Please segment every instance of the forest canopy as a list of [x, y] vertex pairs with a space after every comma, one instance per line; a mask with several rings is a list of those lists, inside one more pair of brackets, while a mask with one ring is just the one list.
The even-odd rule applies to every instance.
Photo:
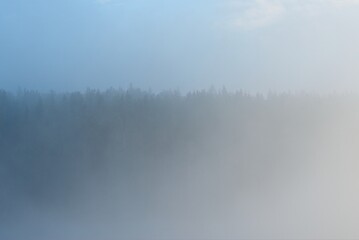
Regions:
[[[127, 236], [138, 236], [138, 232], [128, 227], [143, 221], [146, 230], [142, 229], [146, 236], [158, 236], [154, 227], [147, 222], [154, 217], [160, 222], [157, 227], [165, 222], [178, 228], [160, 233], [166, 236], [186, 236], [183, 229], [189, 229], [188, 214], [197, 221], [213, 221], [215, 233], [228, 232], [215, 223], [222, 220], [221, 214], [240, 202], [246, 209], [257, 208], [249, 215], [256, 219], [259, 204], [269, 204], [271, 200], [265, 193], [269, 190], [275, 197], [304, 176], [309, 176], [314, 163], [326, 166], [340, 159], [348, 163], [359, 156], [355, 147], [359, 142], [359, 98], [354, 95], [329, 95], [323, 96], [300, 93], [253, 95], [241, 91], [233, 92], [222, 90], [195, 91], [184, 95], [176, 91], [153, 93], [130, 87], [126, 90], [114, 89], [103, 91], [89, 89], [84, 92], [58, 93], [54, 92], [45, 93], [23, 90], [13, 93], [0, 90], [0, 221], [16, 220], [29, 211], [52, 211], [70, 214], [72, 220], [81, 215], [96, 222], [99, 218], [126, 223], [121, 233]], [[198, 230], [198, 236], [213, 236], [214, 232]], [[284, 216], [277, 221], [291, 223]], [[332, 193], [326, 192], [320, 195], [327, 197]], [[246, 220], [250, 224], [252, 219], [247, 215]], [[232, 211], [231, 216], [236, 219], [236, 213]], [[337, 187], [340, 194], [343, 188]], [[330, 177], [331, 170], [326, 168]]]

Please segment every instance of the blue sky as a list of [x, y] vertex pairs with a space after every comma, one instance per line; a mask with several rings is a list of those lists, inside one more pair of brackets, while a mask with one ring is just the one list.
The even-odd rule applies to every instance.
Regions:
[[302, 90], [319, 92], [344, 91], [359, 91], [359, 49], [356, 45], [359, 41], [359, 32], [357, 25], [359, 18], [359, 0], [51, 0], [1, 0], [0, 7], [0, 88], [15, 90], [19, 87], [42, 90], [82, 90], [88, 87], [105, 89], [109, 87], [128, 87], [130, 83], [141, 88], [159, 90], [172, 88], [184, 91], [213, 86], [220, 87], [225, 86], [229, 89], [244, 89], [250, 91], [298, 91]]

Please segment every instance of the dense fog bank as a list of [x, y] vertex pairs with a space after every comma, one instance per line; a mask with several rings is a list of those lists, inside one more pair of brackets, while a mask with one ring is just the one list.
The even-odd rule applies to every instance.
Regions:
[[31, 91], [20, 91], [15, 94], [0, 90], [0, 239], [198, 239], [283, 238], [358, 238], [359, 201], [359, 96], [320, 96], [304, 94], [288, 94], [250, 95], [243, 92], [229, 93], [225, 91], [200, 91], [182, 95], [173, 91], [156, 94], [131, 88], [127, 90], [109, 90], [104, 92], [89, 90], [83, 93], [39, 93]]

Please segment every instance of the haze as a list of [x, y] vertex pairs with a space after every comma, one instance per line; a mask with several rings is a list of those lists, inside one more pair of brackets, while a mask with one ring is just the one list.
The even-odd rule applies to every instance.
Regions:
[[29, 239], [40, 240], [125, 240], [274, 239], [358, 239], [359, 201], [359, 123], [359, 49], [356, 45], [359, 41], [359, 0], [50, 0], [1, 0], [0, 5], [0, 239], [9, 240]]
[[359, 51], [356, 46], [359, 39], [357, 24], [359, 16], [359, 1], [355, 0], [176, 0], [59, 0], [50, 1], [40, 0], [27, 1], [23, 0], [15, 1], [3, 0], [0, 4], [0, 76], [2, 88], [15, 91], [19, 88], [43, 90], [83, 90], [87, 87], [105, 89], [111, 86], [127, 88], [131, 83], [135, 86], [156, 91], [171, 89], [178, 89], [185, 92], [189, 90], [207, 88], [212, 85], [219, 88], [223, 86], [235, 90], [243, 89], [254, 92], [302, 90], [322, 93], [358, 91], [359, 87], [357, 83]]

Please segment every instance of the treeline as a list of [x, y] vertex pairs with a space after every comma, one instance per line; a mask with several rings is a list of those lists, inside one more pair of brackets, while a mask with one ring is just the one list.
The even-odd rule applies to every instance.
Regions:
[[169, 173], [190, 174], [192, 165], [201, 163], [216, 166], [230, 166], [222, 183], [237, 186], [251, 178], [259, 185], [274, 177], [278, 170], [276, 166], [290, 165], [292, 167], [307, 158], [301, 155], [316, 151], [313, 142], [317, 141], [318, 134], [327, 131], [332, 121], [350, 120], [338, 126], [354, 130], [358, 119], [359, 102], [356, 96], [321, 96], [305, 94], [283, 94], [253, 95], [242, 92], [229, 93], [225, 90], [196, 91], [183, 95], [175, 91], [162, 92], [157, 94], [133, 88], [125, 90], [110, 89], [106, 91], [90, 90], [83, 92], [61, 93], [42, 93], [25, 90], [14, 93], [0, 91], [0, 210], [3, 219], [20, 205], [42, 206], [51, 205], [71, 205], [82, 192], [90, 191], [93, 185], [106, 186], [116, 178], [119, 188], [130, 185], [134, 188], [139, 184], [153, 183], [154, 188], [164, 180]]

